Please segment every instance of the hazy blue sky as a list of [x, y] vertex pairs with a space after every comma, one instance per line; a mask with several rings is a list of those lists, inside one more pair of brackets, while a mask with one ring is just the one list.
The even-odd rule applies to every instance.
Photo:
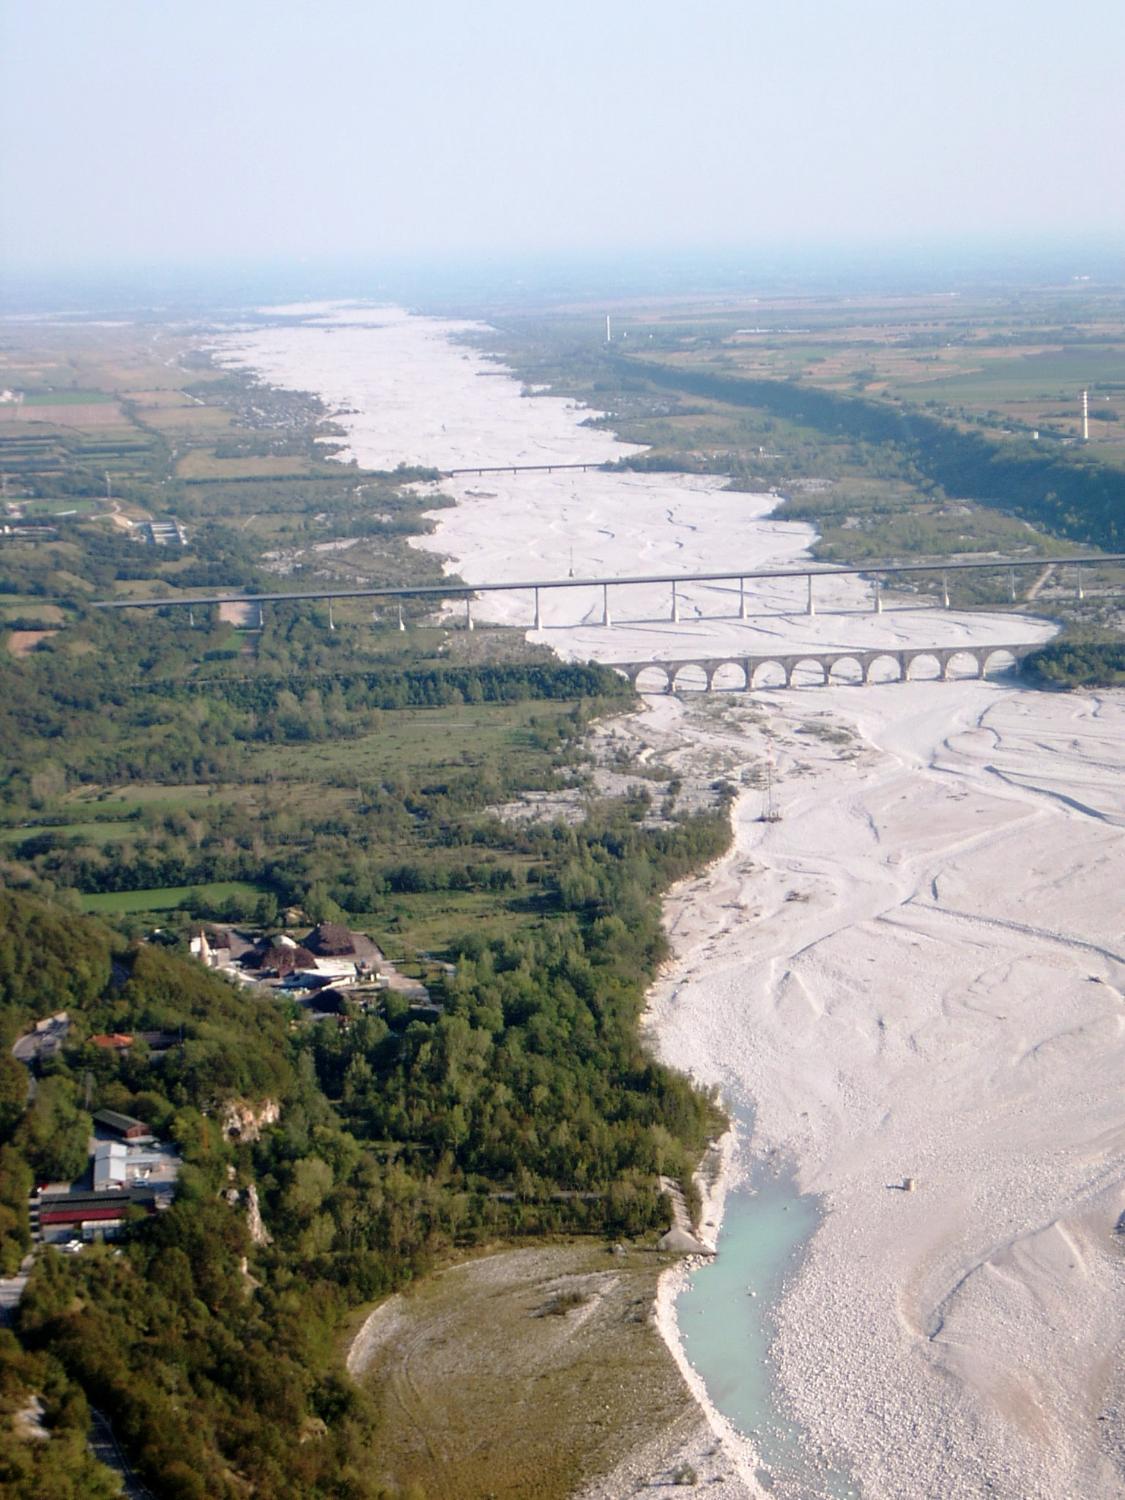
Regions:
[[470, 254], [811, 244], [887, 238], [1125, 235], [1125, 0], [1062, 6], [1050, 0], [584, 0], [537, 4], [484, 0], [0, 0], [0, 186], [5, 250], [12, 264], [63, 265], [275, 256], [416, 255], [438, 260]]

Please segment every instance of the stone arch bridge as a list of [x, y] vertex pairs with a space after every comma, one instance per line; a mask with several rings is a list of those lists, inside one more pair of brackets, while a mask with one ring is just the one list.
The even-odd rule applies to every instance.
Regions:
[[[1039, 648], [1039, 643], [937, 646], [933, 647], [815, 650], [757, 655], [737, 655], [664, 661], [660, 660], [605, 663], [624, 676], [635, 689], [643, 672], [663, 673], [665, 692], [674, 692], [681, 675], [689, 669], [704, 673], [706, 691], [714, 690], [716, 677], [722, 668], [735, 668], [744, 680], [723, 686], [752, 690], [761, 671], [770, 666], [781, 669], [785, 683], [769, 685], [791, 688], [799, 668], [819, 668], [822, 686], [831, 684], [834, 669], [846, 663], [858, 670], [861, 683], [870, 683], [872, 670], [879, 663], [890, 663], [897, 672], [897, 677], [878, 679], [903, 682], [911, 680], [911, 669], [923, 660], [935, 664], [939, 680], [948, 680], [951, 665], [957, 657], [968, 658], [976, 666], [975, 677], [985, 678], [996, 657], [1002, 658], [1004, 670]], [[854, 680], [854, 676], [836, 679], [842, 682]]]

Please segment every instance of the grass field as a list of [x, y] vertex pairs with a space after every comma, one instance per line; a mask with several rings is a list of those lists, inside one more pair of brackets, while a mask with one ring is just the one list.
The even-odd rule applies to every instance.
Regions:
[[461, 705], [454, 708], [387, 710], [376, 732], [318, 744], [273, 746], [249, 749], [246, 769], [251, 780], [273, 778], [330, 784], [342, 776], [352, 783], [386, 775], [429, 773], [445, 768], [455, 770], [473, 767], [502, 754], [508, 766], [521, 770], [543, 762], [531, 739], [531, 721], [570, 710], [571, 702]]
[[133, 915], [174, 910], [190, 895], [197, 894], [211, 905], [233, 898], [251, 907], [261, 893], [261, 888], [242, 882], [214, 882], [206, 885], [157, 888], [137, 891], [87, 894], [82, 897], [83, 910], [89, 913], [107, 915]]
[[660, 1435], [674, 1433], [698, 1420], [694, 1404], [649, 1315], [664, 1257], [642, 1248], [615, 1257], [587, 1242], [502, 1251], [451, 1267], [386, 1302], [362, 1334], [369, 1362], [362, 1377], [380, 1401], [382, 1418], [376, 1460], [379, 1478], [417, 1488], [431, 1500], [566, 1500], [587, 1480], [609, 1474], [618, 1462]]
[[105, 391], [69, 389], [46, 392], [32, 391], [25, 394], [25, 403], [37, 406], [57, 406], [94, 404], [112, 401], [112, 396]]
[[21, 508], [27, 517], [48, 516], [57, 516], [71, 513], [84, 516], [107, 509], [107, 504], [103, 499], [64, 496], [56, 498], [42, 497], [21, 501]]
[[0, 596], [0, 624], [9, 618], [32, 619], [47, 625], [62, 624], [66, 618], [64, 610], [56, 605], [42, 602], [32, 597]]
[[295, 455], [272, 455], [223, 458], [201, 448], [190, 451], [179, 460], [176, 471], [181, 479], [208, 480], [263, 478], [269, 479], [306, 477], [320, 472], [319, 465]]
[[61, 824], [45, 823], [26, 823], [20, 826], [0, 828], [0, 843], [9, 845], [44, 836], [66, 839], [76, 838], [92, 844], [101, 845], [121, 841], [137, 835], [139, 828], [137, 820], [109, 821], [101, 820]]
[[510, 936], [518, 930], [538, 923], [530, 915], [535, 901], [526, 889], [521, 889], [513, 896], [486, 891], [436, 892], [386, 896], [379, 911], [353, 918], [353, 925], [362, 930], [378, 930], [383, 947], [393, 962], [408, 958], [412, 952], [443, 953], [455, 942], [469, 934], [489, 941]]

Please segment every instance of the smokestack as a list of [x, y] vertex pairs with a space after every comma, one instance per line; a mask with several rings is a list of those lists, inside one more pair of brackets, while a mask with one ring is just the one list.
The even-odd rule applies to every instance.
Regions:
[[606, 331], [605, 340], [607, 344], [612, 342], [611, 321], [610, 315], [606, 314], [605, 325]]
[[1084, 442], [1088, 442], [1089, 438], [1088, 417], [1088, 390], [1082, 390], [1082, 438]]

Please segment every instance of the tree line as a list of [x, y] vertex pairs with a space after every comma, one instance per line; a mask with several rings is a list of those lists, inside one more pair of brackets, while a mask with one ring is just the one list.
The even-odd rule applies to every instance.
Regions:
[[1040, 450], [1034, 443], [998, 442], [981, 433], [967, 431], [913, 408], [825, 391], [795, 381], [759, 380], [626, 359], [620, 364], [655, 384], [743, 406], [750, 406], [830, 434], [888, 447], [904, 455], [923, 477], [941, 486], [947, 495], [1001, 507], [1058, 535], [1113, 551], [1125, 550], [1125, 473], [1081, 455]]

